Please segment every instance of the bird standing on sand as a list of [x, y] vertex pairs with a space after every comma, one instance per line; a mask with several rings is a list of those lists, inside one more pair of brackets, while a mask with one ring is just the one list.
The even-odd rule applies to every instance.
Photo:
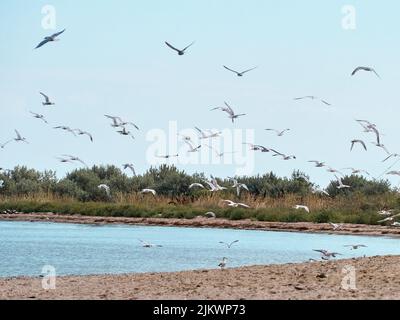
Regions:
[[221, 270], [225, 269], [225, 268], [227, 264], [228, 259], [225, 257], [224, 256], [222, 260], [218, 265], [219, 268], [220, 266]]

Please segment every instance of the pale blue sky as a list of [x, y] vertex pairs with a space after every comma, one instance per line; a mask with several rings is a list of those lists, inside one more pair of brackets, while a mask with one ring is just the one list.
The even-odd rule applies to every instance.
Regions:
[[[54, 157], [64, 153], [78, 155], [89, 164], [111, 164], [134, 163], [139, 174], [147, 169], [146, 151], [152, 142], [146, 141], [146, 133], [154, 128], [167, 131], [169, 121], [177, 121], [178, 128], [255, 129], [255, 142], [297, 156], [297, 161], [282, 161], [267, 154], [256, 154], [253, 174], [273, 171], [280, 175], [288, 175], [296, 168], [309, 174], [312, 180], [325, 185], [332, 176], [323, 170], [314, 168], [306, 161], [313, 159], [323, 160], [335, 168], [356, 167], [370, 171], [376, 177], [391, 163], [382, 164], [385, 154], [370, 144], [374, 137], [361, 131], [354, 118], [370, 119], [384, 133], [383, 142], [391, 152], [400, 152], [398, 120], [400, 114], [397, 99], [400, 64], [400, 47], [397, 35], [400, 25], [397, 15], [400, 9], [399, 1], [323, 1], [317, 0], [183, 1], [38, 1], [6, 0], [0, 2], [0, 36], [3, 40], [0, 52], [0, 102], [3, 118], [0, 130], [0, 143], [13, 137], [15, 127], [32, 143], [28, 145], [12, 143], [0, 152], [0, 167], [10, 168], [16, 165], [25, 165], [39, 169], [55, 169], [60, 176], [77, 166], [59, 164]], [[54, 30], [43, 30], [41, 8], [47, 4], [54, 5], [57, 13], [57, 30], [67, 29], [58, 42], [49, 44], [37, 50], [32, 50], [44, 36], [52, 34]], [[104, 117], [104, 113], [119, 115], [138, 124], [141, 128], [134, 141], [116, 134]], [[44, 114], [52, 125], [65, 125], [91, 131], [96, 143], [55, 130], [30, 116], [29, 110]], [[191, 172], [200, 171], [219, 176], [226, 176], [235, 174], [235, 165], [178, 164], [178, 168]], [[357, 30], [343, 30], [341, 25], [343, 5], [354, 5], [357, 13]], [[209, 111], [212, 106], [220, 106], [225, 100], [235, 106], [235, 111], [248, 113], [233, 125], [221, 111]], [[334, 105], [330, 108], [316, 102], [295, 102], [292, 98], [305, 95], [322, 96]], [[382, 81], [367, 72], [352, 78], [349, 73], [358, 65], [372, 66], [381, 74]], [[240, 79], [222, 68], [223, 64], [242, 70], [255, 66], [260, 67]], [[163, 44], [166, 39], [180, 48], [197, 41], [181, 58]], [[367, 153], [358, 149], [350, 153], [350, 142], [354, 137], [367, 141], [370, 147]], [[280, 138], [262, 130], [267, 127], [292, 128], [290, 133]], [[56, 102], [55, 108], [42, 107], [39, 91], [47, 92]]]

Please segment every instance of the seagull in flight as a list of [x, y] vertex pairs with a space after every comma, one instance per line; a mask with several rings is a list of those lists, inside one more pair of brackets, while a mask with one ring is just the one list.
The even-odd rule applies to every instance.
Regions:
[[272, 150], [261, 145], [255, 145], [251, 143], [244, 143], [242, 144], [248, 145], [250, 146], [250, 150], [255, 151], [260, 151], [264, 153], [270, 152]]
[[308, 206], [302, 205], [295, 205], [293, 208], [297, 210], [301, 209], [306, 211], [306, 212], [310, 213], [310, 210]]
[[350, 151], [352, 151], [355, 144], [357, 143], [362, 145], [362, 146], [365, 150], [366, 152], [367, 150], [366, 144], [363, 141], [358, 139], [355, 139], [351, 141], [351, 147]]
[[44, 115], [43, 115], [30, 111], [30, 112], [33, 116], [34, 118], [39, 119], [46, 123], [47, 125], [48, 123], [46, 119], [45, 119]]
[[280, 137], [284, 135], [285, 132], [290, 131], [290, 129], [279, 130], [267, 128], [267, 129], [264, 130], [269, 131], [273, 131], [277, 134], [276, 135]]
[[205, 187], [200, 183], [193, 183], [189, 185], [189, 189], [191, 189], [195, 187], [198, 187], [204, 189]]
[[186, 50], [194, 44], [196, 42], [193, 42], [187, 46], [183, 49], [182, 50], [178, 49], [166, 41], [165, 42], [165, 43], [168, 47], [177, 52], [180, 56], [184, 55]]
[[335, 176], [339, 184], [337, 187], [339, 189], [350, 188], [352, 187], [348, 185], [344, 185], [341, 178], [336, 175]]
[[220, 136], [222, 132], [218, 131], [219, 132], [213, 132], [209, 130], [207, 130], [207, 132], [202, 130], [197, 127], [194, 128], [201, 134], [200, 139], [206, 139], [211, 138], [218, 137]]
[[341, 229], [343, 226], [343, 224], [338, 224], [330, 222], [329, 223], [333, 229], [335, 231]]
[[237, 194], [237, 196], [240, 196], [240, 191], [241, 189], [245, 189], [245, 190], [249, 191], [249, 190], [246, 184], [242, 183], [240, 183], [235, 179], [231, 178], [232, 181], [233, 179], [233, 183], [232, 188], [236, 188]]
[[92, 134], [89, 133], [89, 132], [81, 130], [82, 129], [76, 129], [73, 131], [76, 131], [78, 135], [84, 135], [88, 136], [91, 142], [93, 142], [93, 138]]
[[35, 48], [36, 49], [40, 48], [41, 47], [47, 43], [49, 42], [58, 41], [57, 37], [63, 33], [66, 29], [65, 29], [61, 31], [53, 34], [50, 36], [45, 37]]
[[50, 106], [55, 105], [55, 103], [50, 101], [50, 99], [47, 95], [42, 92], [39, 92], [41, 96], [42, 95], [44, 97], [45, 101], [43, 102], [42, 103], [43, 106]]
[[130, 136], [132, 139], [136, 139], [135, 138], [130, 131], [126, 130], [125, 126], [124, 128], [123, 126], [122, 130], [118, 130], [117, 132], [122, 135], [126, 136]]
[[332, 173], [337, 173], [343, 176], [344, 174], [336, 169], [333, 168], [328, 166], [328, 169], [325, 171]]
[[381, 78], [375, 70], [376, 69], [374, 69], [370, 67], [366, 67], [360, 66], [353, 70], [353, 73], [352, 71], [351, 76], [353, 76], [360, 71], [372, 72], [379, 78]]
[[393, 157], [395, 158], [400, 157], [400, 154], [394, 153], [395, 154], [391, 154], [381, 162], [386, 162], [388, 160]]
[[237, 203], [230, 200], [221, 200], [226, 203], [227, 203], [228, 206], [237, 208], [238, 207], [250, 208], [251, 207], [246, 204], [242, 203]]
[[149, 193], [153, 194], [154, 197], [156, 195], [156, 191], [154, 189], [144, 188], [146, 189], [142, 189], [140, 193], [144, 194]]
[[223, 66], [225, 69], [230, 71], [234, 73], [239, 77], [243, 77], [244, 74], [253, 70], [257, 68], [258, 67], [253, 67], [253, 68], [240, 72], [234, 70], [224, 65]]
[[110, 191], [110, 187], [108, 185], [104, 184], [100, 184], [98, 187], [98, 189], [101, 189], [105, 190], [106, 193], [109, 198], [111, 194]]
[[74, 161], [79, 162], [85, 166], [88, 167], [86, 163], [78, 157], [70, 155], [63, 155], [61, 156], [69, 158], [70, 161]]
[[172, 157], [177, 157], [180, 155], [178, 154], [174, 154], [172, 155], [156, 155], [156, 157], [165, 159], [174, 158]]
[[385, 145], [378, 142], [379, 143], [374, 142], [370, 142], [377, 147], [382, 148], [385, 152], [387, 155], [391, 155], [391, 154], [388, 150]]
[[235, 240], [229, 243], [221, 241], [219, 241], [220, 244], [224, 244], [228, 249], [232, 247], [232, 245], [239, 242], [239, 240]]
[[367, 247], [366, 245], [361, 244], [358, 244], [354, 245], [344, 245], [344, 247], [351, 247], [351, 250], [356, 250], [360, 248]]
[[340, 253], [332, 252], [327, 251], [329, 250], [319, 249], [314, 249], [312, 250], [320, 253], [321, 253], [322, 256], [329, 259], [330, 257], [334, 257], [334, 259], [337, 255], [341, 255]]
[[343, 170], [351, 170], [352, 172], [352, 174], [356, 174], [363, 173], [367, 174], [369, 177], [370, 173], [368, 171], [354, 168], [350, 167], [351, 168], [343, 168]]
[[310, 95], [311, 96], [306, 96], [295, 98], [293, 99], [296, 100], [310, 99], [313, 100], [319, 100], [324, 104], [328, 106], [331, 106], [331, 104], [326, 101], [326, 100], [318, 98], [318, 97]]
[[14, 141], [18, 142], [22, 142], [29, 143], [26, 138], [21, 136], [22, 135], [18, 132], [19, 131], [15, 129], [16, 137], [15, 139], [14, 137]]
[[189, 147], [189, 148], [188, 152], [191, 153], [198, 152], [201, 147], [201, 145], [198, 145], [196, 148], [190, 141], [184, 140], [184, 141]]
[[247, 114], [235, 114], [233, 110], [230, 105], [226, 102], [224, 102], [224, 103], [226, 107], [217, 107], [210, 110], [216, 110], [218, 109], [223, 111], [227, 113], [228, 113], [228, 116], [231, 120], [233, 124], [234, 122], [234, 120], [242, 116], [244, 116]]
[[235, 153], [234, 151], [230, 152], [220, 152], [216, 149], [211, 146], [210, 146], [206, 144], [204, 145], [206, 146], [210, 149], [215, 153], [217, 157], [221, 158], [226, 154], [230, 153], [231, 154]]
[[314, 163], [315, 165], [315, 167], [324, 167], [326, 165], [325, 162], [323, 162], [316, 160], [311, 160], [307, 162]]
[[275, 153], [273, 156], [281, 156], [283, 160], [287, 160], [296, 159], [296, 156], [292, 155], [286, 155], [277, 151], [273, 149], [270, 150]]
[[0, 143], [0, 148], [3, 149], [10, 143], [15, 140], [9, 140], [3, 143]]
[[112, 127], [123, 127], [129, 125], [130, 125], [139, 130], [139, 128], [135, 123], [123, 120], [121, 117], [117, 116], [115, 116], [105, 115], [105, 116], [113, 121]]
[[131, 170], [134, 176], [136, 175], [135, 170], [133, 164], [123, 164], [123, 168], [124, 170], [129, 169]]
[[321, 193], [327, 196], [330, 196], [330, 194], [325, 190], [318, 188], [316, 188], [312, 190], [312, 193], [315, 194]]
[[55, 127], [52, 127], [55, 129], [59, 129], [69, 132], [75, 136], [76, 136], [76, 134], [74, 130], [67, 126], [59, 126]]
[[219, 185], [216, 179], [212, 176], [211, 177], [211, 181], [206, 180], [202, 180], [210, 187], [210, 192], [214, 192], [221, 191], [227, 189], [226, 187], [223, 187]]
[[391, 171], [386, 173], [388, 175], [396, 175], [400, 176], [400, 171]]

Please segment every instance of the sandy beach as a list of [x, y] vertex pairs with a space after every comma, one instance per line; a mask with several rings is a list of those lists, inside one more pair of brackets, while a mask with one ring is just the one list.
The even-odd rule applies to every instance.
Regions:
[[356, 224], [343, 224], [339, 230], [334, 230], [330, 224], [326, 223], [296, 222], [297, 223], [253, 221], [249, 219], [240, 220], [216, 219], [210, 219], [203, 217], [199, 217], [192, 219], [158, 218], [111, 217], [86, 216], [78, 215], [64, 215], [52, 213], [18, 213], [14, 214], [0, 214], [0, 221], [18, 221], [70, 223], [89, 224], [99, 225], [112, 224], [143, 225], [163, 226], [192, 227], [200, 228], [204, 227], [211, 228], [227, 228], [253, 230], [275, 231], [298, 232], [323, 233], [340, 234], [351, 234], [377, 236], [381, 235], [400, 236], [400, 228], [387, 226]]
[[[400, 299], [400, 256], [385, 256], [323, 262], [314, 262], [295, 264], [256, 266], [222, 270], [204, 270], [168, 273], [158, 273], [115, 275], [77, 276], [56, 277], [56, 290], [42, 290], [42, 278], [22, 278], [0, 279], [0, 299], [180, 299], [284, 299], [309, 299], [313, 300], [326, 299]], [[344, 289], [341, 284], [346, 275], [343, 270], [350, 267], [354, 267], [356, 278], [356, 289]]]

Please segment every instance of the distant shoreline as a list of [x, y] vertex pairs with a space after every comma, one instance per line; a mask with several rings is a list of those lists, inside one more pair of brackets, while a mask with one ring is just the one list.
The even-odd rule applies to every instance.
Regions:
[[240, 220], [232, 220], [217, 218], [210, 218], [200, 217], [192, 219], [166, 218], [148, 218], [126, 217], [91, 216], [77, 215], [67, 215], [51, 213], [17, 213], [15, 214], [0, 214], [0, 221], [20, 221], [43, 222], [67, 223], [101, 225], [116, 224], [154, 226], [186, 227], [209, 228], [224, 228], [248, 230], [276, 231], [293, 232], [318, 233], [378, 236], [400, 236], [400, 228], [373, 225], [359, 224], [345, 224], [338, 230], [333, 230], [332, 226], [326, 223], [298, 222], [276, 222], [256, 221], [248, 219]]
[[[4, 279], [0, 279], [0, 299], [26, 299], [33, 300], [40, 299], [44, 300], [57, 299], [61, 300], [80, 299], [110, 300], [114, 299], [129, 300], [145, 300], [206, 299], [210, 300], [221, 299], [237, 300], [242, 299], [278, 299], [282, 300], [295, 299], [317, 300], [336, 299], [352, 300], [357, 299], [400, 299], [400, 283], [397, 278], [400, 268], [400, 256], [379, 256], [374, 257], [318, 262], [310, 262], [294, 264], [254, 266], [235, 268], [223, 270], [201, 270], [177, 272], [109, 275], [75, 276], [60, 276], [56, 278], [56, 290], [42, 290], [42, 279], [38, 277], [19, 277]], [[344, 271], [354, 267], [356, 275], [355, 289], [343, 287]]]

